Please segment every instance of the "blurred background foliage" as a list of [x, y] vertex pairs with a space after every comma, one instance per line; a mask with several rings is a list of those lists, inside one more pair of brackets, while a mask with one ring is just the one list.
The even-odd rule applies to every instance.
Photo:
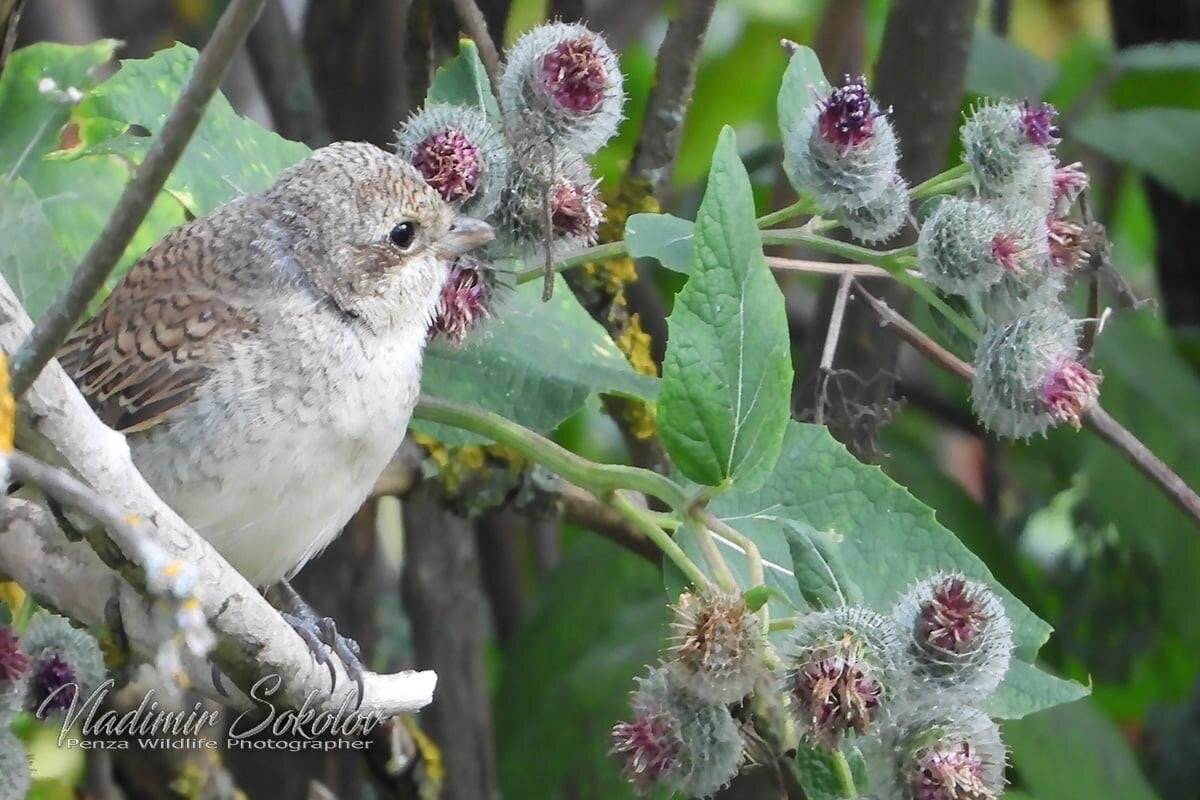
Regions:
[[[1109, 447], [1089, 435], [1061, 429], [1028, 444], [1000, 445], [982, 434], [970, 413], [965, 388], [905, 352], [895, 367], [901, 404], [881, 433], [882, 468], [936, 513], [1014, 594], [1057, 629], [1041, 656], [1045, 667], [1092, 686], [1092, 698], [1005, 725], [1012, 763], [1012, 798], [1200, 798], [1200, 615], [1194, 589], [1200, 572], [1200, 533]], [[348, 630], [370, 644], [379, 666], [429, 662], [422, 631], [455, 630], [457, 649], [442, 671], [478, 661], [478, 676], [463, 666], [465, 693], [422, 716], [432, 738], [416, 737], [423, 776], [412, 788], [367, 781], [356, 761], [231, 758], [228, 769], [249, 797], [289, 796], [299, 780], [320, 779], [341, 797], [418, 796], [441, 782], [448, 798], [476, 798], [462, 776], [511, 798], [621, 798], [630, 794], [606, 754], [608, 727], [622, 715], [634, 673], [655, 656], [667, 619], [659, 570], [609, 542], [531, 514], [477, 510], [452, 531], [471, 543], [466, 552], [421, 554], [445, 559], [457, 583], [445, 586], [458, 616], [431, 619], [418, 588], [406, 583], [404, 611], [396, 600], [402, 558], [439, 544], [414, 540], [426, 526], [447, 538], [442, 511], [385, 499], [368, 508], [343, 540], [304, 573], [314, 605], [349, 620]], [[1194, 267], [1200, 228], [1200, 40], [1200, 6], [1190, 0], [995, 0], [981, 4], [961, 105], [964, 110], [985, 94], [1049, 99], [1062, 111], [1064, 161], [1081, 160], [1093, 178], [1092, 208], [1111, 236], [1115, 270], [1144, 306], [1109, 318], [1098, 346], [1104, 406], [1195, 486], [1200, 484], [1200, 277]], [[664, 210], [693, 215], [720, 126], [733, 124], [764, 212], [792, 199], [780, 172], [775, 100], [785, 62], [780, 37], [814, 46], [830, 74], [872, 72], [890, 6], [884, 0], [720, 0], [712, 21]], [[290, 0], [282, 6], [303, 41], [331, 136], [385, 142], [392, 127], [423, 95], [429, 69], [415, 69], [406, 35], [423, 19], [437, 59], [454, 43], [455, 21], [437, 3], [354, 0]], [[630, 98], [621, 134], [597, 158], [597, 171], [615, 184], [632, 156], [671, 3], [517, 0], [481, 4], [507, 43], [550, 14], [583, 15], [620, 49]], [[177, 40], [200, 46], [224, 4], [217, 0], [28, 0], [19, 42], [122, 40], [117, 57], [143, 57]], [[65, 798], [100, 784], [80, 753], [58, 751], [46, 730], [28, 726], [40, 798]], [[592, 458], [625, 460], [621, 437], [596, 400], [557, 429], [558, 441]], [[784, 278], [797, 358], [823, 330], [817, 325], [817, 278]], [[88, 202], [46, 205], [47, 217], [111, 206], [116, 196], [89, 197], [112, 183], [79, 171], [120, 169], [110, 160], [73, 161], [69, 189]], [[270, 128], [274, 123], [249, 58], [239, 58], [224, 88], [234, 109]], [[227, 796], [195, 776], [208, 768], [188, 763], [165, 785], [146, 784], [130, 797]], [[32, 239], [45, 263], [74, 264], [88, 243], [61, 235], [69, 219]], [[188, 198], [156, 205], [154, 227], [174, 225], [187, 214]], [[440, 468], [456, 457], [478, 464], [498, 456], [476, 450], [431, 453]], [[667, 307], [679, 280], [658, 269], [652, 277]], [[729, 797], [777, 797], [750, 780], [729, 790]], [[0, 163], [5, 141], [27, 141], [0, 119]], [[1118, 47], [1159, 40], [1182, 42], [1122, 53]], [[935, 325], [919, 306], [914, 315], [927, 331]], [[7, 237], [29, 227], [9, 217]], [[118, 759], [110, 774], [137, 773]], [[96, 44], [96, 63], [106, 62], [108, 45]], [[1117, 306], [1119, 293], [1105, 291], [1102, 304]], [[948, 166], [959, 159], [955, 142], [944, 156]], [[62, 169], [51, 160], [32, 169]], [[940, 14], [936, 2], [918, 13]]]

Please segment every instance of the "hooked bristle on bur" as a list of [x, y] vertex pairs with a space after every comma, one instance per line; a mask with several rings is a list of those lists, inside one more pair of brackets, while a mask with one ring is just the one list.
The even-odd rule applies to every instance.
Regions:
[[810, 613], [800, 618], [793, 633], [787, 660], [786, 687], [793, 717], [805, 738], [818, 747], [836, 747], [848, 733], [866, 734], [875, 730], [900, 692], [907, 659], [893, 621], [868, 609], [856, 607], [840, 607], [826, 611]]
[[1053, 123], [1054, 108], [1046, 104], [1036, 106], [1003, 101], [986, 103], [976, 108], [961, 129], [963, 156], [981, 193], [985, 196], [1012, 202], [1023, 202], [1047, 213], [1053, 201], [1056, 161], [1050, 149], [1058, 141]]
[[926, 281], [946, 292], [965, 296], [985, 291], [1009, 275], [1022, 284], [1039, 283], [1048, 270], [1049, 247], [1044, 216], [1024, 206], [990, 203], [973, 199], [947, 197], [942, 199], [921, 229], [917, 245], [918, 264]]
[[999, 728], [985, 713], [971, 707], [929, 704], [905, 711], [879, 737], [864, 744], [863, 753], [866, 760], [870, 793], [882, 800], [995, 800], [1003, 793], [1005, 782], [1006, 749], [1001, 739]]
[[586, 161], [574, 154], [560, 151], [554, 153], [531, 142], [521, 142], [518, 146], [513, 170], [503, 196], [497, 228], [500, 238], [497, 250], [535, 263], [542, 259], [548, 241], [552, 257], [557, 260], [594, 244], [607, 207], [599, 195], [598, 183]]
[[910, 209], [910, 199], [907, 185], [901, 177], [897, 176], [884, 192], [877, 198], [857, 208], [840, 207], [833, 210], [833, 216], [856, 239], [866, 244], [876, 244], [888, 241], [898, 235], [909, 217]]
[[684, 593], [675, 609], [675, 620], [671, 623], [676, 635], [669, 666], [678, 682], [699, 699], [717, 703], [737, 702], [751, 692], [757, 679], [766, 672], [761, 651], [764, 645], [760, 618], [750, 611], [741, 595], [714, 593], [700, 595]]
[[583, 155], [594, 153], [614, 135], [622, 118], [624, 102], [623, 78], [616, 55], [600, 35], [582, 25], [556, 22], [538, 26], [523, 35], [509, 50], [499, 82], [499, 101], [511, 138], [540, 138], [563, 150]]
[[40, 611], [34, 617], [22, 638], [22, 645], [30, 660], [29, 690], [35, 712], [45, 703], [47, 710], [59, 710], [69, 708], [74, 698], [81, 693], [85, 696], [103, 681], [106, 673], [102, 654], [96, 641], [90, 634], [75, 628], [64, 618]]
[[725, 705], [703, 701], [672, 682], [667, 670], [654, 666], [644, 678], [637, 678], [638, 687], [631, 697], [632, 721], [618, 723], [611, 732], [611, 753], [623, 761], [623, 774], [638, 791], [644, 792], [660, 786], [688, 797], [707, 798], [732, 781], [743, 759], [743, 744], [739, 728]]
[[397, 154], [416, 167], [428, 183], [448, 202], [457, 205], [464, 213], [483, 218], [496, 209], [509, 174], [509, 151], [503, 138], [481, 110], [462, 106], [433, 103], [417, 112], [399, 128], [395, 147]]
[[921, 685], [914, 690], [919, 694], [932, 694], [944, 699], [948, 693], [959, 693], [966, 700], [975, 700], [990, 693], [999, 685], [1007, 671], [1013, 647], [1012, 626], [999, 598], [988, 586], [955, 573], [938, 573], [910, 586], [892, 611], [897, 626], [908, 638], [913, 659], [914, 676]]
[[1028, 438], [1064, 421], [1079, 427], [1082, 414], [1097, 400], [1101, 378], [1079, 363], [1080, 354], [1076, 341], [1076, 325], [1059, 304], [1044, 306], [1033, 306], [1011, 323], [990, 326], [978, 342], [975, 360], [976, 373], [972, 382], [972, 404], [981, 422], [996, 435], [1012, 438]]
[[895, 186], [898, 175], [899, 147], [892, 124], [883, 111], [879, 110], [861, 81], [851, 82], [832, 91], [817, 100], [801, 114], [795, 128], [783, 131], [784, 169], [790, 181], [797, 190], [811, 195], [821, 208], [829, 210], [840, 209], [851, 212], [871, 204]]

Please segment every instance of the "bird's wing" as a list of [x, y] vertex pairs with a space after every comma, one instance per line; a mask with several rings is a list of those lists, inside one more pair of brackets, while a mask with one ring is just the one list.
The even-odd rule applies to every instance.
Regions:
[[218, 343], [247, 336], [257, 329], [256, 315], [228, 300], [237, 293], [227, 274], [212, 262], [215, 257], [199, 222], [178, 228], [146, 253], [121, 280], [93, 318], [78, 327], [58, 352], [58, 359], [102, 420], [117, 431], [130, 432], [152, 427], [189, 400], [208, 373], [206, 354]]

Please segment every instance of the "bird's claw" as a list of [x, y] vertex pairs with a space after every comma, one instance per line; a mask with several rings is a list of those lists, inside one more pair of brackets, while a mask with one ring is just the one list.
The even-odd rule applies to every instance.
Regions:
[[356, 711], [361, 706], [364, 696], [364, 667], [361, 660], [361, 649], [356, 641], [339, 633], [334, 620], [329, 617], [317, 617], [310, 609], [308, 614], [283, 612], [282, 616], [304, 641], [316, 662], [327, 667], [330, 675], [331, 692], [337, 687], [336, 668], [330, 654], [341, 662], [347, 674], [356, 683], [357, 691]]

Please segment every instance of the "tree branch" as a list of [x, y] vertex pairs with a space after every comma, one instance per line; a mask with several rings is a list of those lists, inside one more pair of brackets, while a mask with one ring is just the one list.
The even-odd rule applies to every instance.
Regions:
[[501, 59], [494, 40], [489, 32], [486, 19], [475, 0], [452, 0], [458, 17], [465, 31], [475, 43], [493, 91], [498, 91], [498, 81], [501, 69]]
[[302, 48], [290, 25], [280, 0], [266, 0], [261, 17], [249, 33], [247, 48], [261, 91], [269, 109], [277, 132], [287, 138], [317, 147], [328, 143], [331, 139]]
[[25, 392], [68, 335], [87, 306], [109, 276], [140, 225], [201, 121], [205, 108], [218, 87], [236, 50], [240, 47], [263, 5], [264, 0], [233, 0], [219, 20], [211, 38], [201, 53], [185, 87], [143, 160], [136, 168], [100, 235], [91, 246], [72, 276], [70, 282], [40, 319], [13, 360], [11, 392], [18, 398]]
[[652, 193], [657, 193], [668, 180], [682, 131], [687, 109], [691, 100], [703, 43], [717, 0], [682, 0], [678, 13], [670, 22], [657, 56], [655, 81], [649, 96], [644, 119], [631, 163], [632, 175], [649, 181]]
[[[1097, 404], [1082, 414], [1083, 425], [1116, 449], [1169, 499], [1196, 523], [1200, 525], [1200, 497], [1187, 485], [1185, 481], [1137, 438]], [[893, 326], [904, 340], [942, 369], [970, 381], [974, 375], [974, 368], [944, 349], [909, 321], [881, 301], [873, 297], [859, 286], [857, 292], [879, 317], [883, 324]]]
[[[277, 675], [284, 679], [280, 699], [298, 707], [311, 692], [314, 704], [334, 712], [344, 701], [351, 708], [358, 698], [354, 684], [338, 663], [337, 689], [330, 693], [327, 669], [315, 663], [305, 643], [255, 589], [155, 494], [134, 466], [124, 437], [103, 425], [59, 365], [53, 362], [42, 372], [21, 402], [16, 441], [21, 450], [49, 463], [69, 465], [84, 484], [125, 514], [135, 514], [153, 533], [153, 542], [170, 558], [190, 564], [196, 571], [195, 598], [219, 641], [212, 657], [238, 687], [249, 687], [262, 676]], [[137, 657], [152, 658], [160, 642], [145, 598], [128, 580], [115, 574], [85, 545], [68, 541], [44, 512], [22, 501], [7, 499], [0, 507], [0, 569], [24, 586], [37, 600], [87, 624], [105, 624], [104, 611], [113, 600]], [[393, 675], [366, 674], [362, 710], [388, 716], [427, 705], [437, 677], [431, 672], [406, 672]], [[33, 326], [8, 284], [0, 279], [0, 350], [13, 351]], [[212, 686], [208, 662], [195, 657], [184, 664], [195, 686], [221, 702], [246, 705], [249, 700], [235, 691], [223, 699]], [[141, 565], [118, 537], [119, 556], [132, 576]]]

